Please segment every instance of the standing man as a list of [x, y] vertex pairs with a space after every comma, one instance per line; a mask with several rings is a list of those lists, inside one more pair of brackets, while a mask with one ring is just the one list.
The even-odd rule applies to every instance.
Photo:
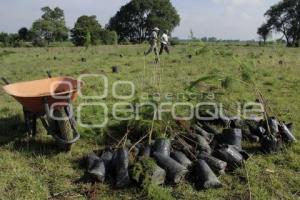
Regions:
[[158, 58], [158, 44], [157, 46], [158, 38], [158, 34], [160, 29], [156, 27], [155, 27], [152, 32], [150, 36], [150, 41], [149, 39], [150, 46], [149, 50], [143, 54], [146, 56], [153, 51], [154, 51], [155, 56]]
[[169, 54], [169, 49], [168, 45], [169, 41], [168, 30], [166, 30], [162, 33], [164, 34], [161, 36], [161, 46], [159, 54], [160, 55], [162, 54], [164, 50]]

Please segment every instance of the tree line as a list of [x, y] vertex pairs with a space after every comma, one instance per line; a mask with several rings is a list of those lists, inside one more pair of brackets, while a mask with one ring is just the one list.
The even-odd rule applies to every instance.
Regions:
[[110, 20], [108, 24], [104, 27], [98, 22], [96, 16], [88, 16], [84, 15], [79, 17], [72, 29], [68, 29], [66, 25], [64, 11], [58, 7], [51, 9], [49, 6], [41, 8], [42, 14], [40, 18], [33, 22], [31, 28], [21, 27], [17, 33], [9, 34], [4, 32], [0, 33], [0, 46], [7, 46], [18, 47], [26, 45], [38, 46], [42, 47], [54, 42], [61, 42], [70, 41], [76, 46], [85, 46], [102, 44], [131, 43], [140, 43], [145, 41], [153, 28], [158, 27], [162, 30], [168, 30], [170, 33], [175, 27], [179, 25], [180, 18], [175, 8], [169, 0], [133, 0], [121, 7], [121, 8]]
[[[9, 34], [4, 32], [0, 33], [0, 46], [7, 46], [18, 47], [30, 43], [34, 46], [46, 46], [53, 42], [57, 42], [72, 41], [75, 46], [85, 46], [102, 44], [131, 43], [140, 43], [146, 41], [153, 27], [158, 27], [162, 30], [167, 30], [171, 33], [180, 22], [180, 16], [175, 8], [169, 0], [132, 0], [121, 8], [110, 20], [108, 24], [103, 28], [94, 16], [82, 16], [77, 19], [74, 28], [70, 29], [66, 27], [64, 11], [58, 7], [52, 9], [48, 7], [44, 7], [41, 9], [43, 13], [41, 17], [33, 23], [30, 29], [23, 27], [16, 33]], [[265, 44], [268, 38], [273, 34], [271, 32], [280, 33], [284, 36], [278, 40], [285, 41], [288, 47], [300, 47], [300, 0], [282, 0], [269, 8], [265, 14], [266, 20], [256, 31]], [[202, 38], [203, 41], [212, 41], [216, 38]]]
[[257, 33], [265, 43], [270, 35], [271, 35], [273, 31], [277, 33], [281, 33], [288, 47], [299, 47], [300, 43], [300, 0], [283, 0], [278, 3], [272, 6], [265, 14], [266, 22], [261, 25], [258, 29]]
[[54, 42], [64, 42], [69, 40], [69, 35], [71, 36], [70, 41], [72, 41], [74, 45], [79, 46], [84, 46], [102, 44], [115, 44], [118, 38], [116, 32], [101, 27], [95, 16], [82, 16], [78, 18], [76, 22], [74, 27], [70, 30], [66, 27], [64, 11], [58, 7], [52, 9], [48, 7], [41, 8], [43, 14], [38, 20], [34, 21], [30, 29], [23, 27], [19, 29], [18, 33], [12, 34], [4, 33], [0, 33], [0, 42], [2, 42], [2, 46], [7, 46], [18, 47], [23, 46], [25, 42], [30, 42], [34, 46], [42, 47]]

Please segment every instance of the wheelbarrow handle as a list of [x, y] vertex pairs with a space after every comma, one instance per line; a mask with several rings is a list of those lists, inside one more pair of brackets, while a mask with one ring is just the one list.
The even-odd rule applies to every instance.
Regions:
[[49, 78], [52, 78], [52, 75], [50, 70], [46, 71], [46, 72]]
[[7, 79], [3, 77], [2, 78], [1, 76], [2, 81], [7, 85], [11, 84], [7, 81]]

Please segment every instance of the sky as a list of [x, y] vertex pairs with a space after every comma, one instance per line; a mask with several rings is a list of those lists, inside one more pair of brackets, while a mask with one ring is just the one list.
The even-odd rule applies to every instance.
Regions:
[[[198, 38], [205, 37], [216, 37], [220, 39], [233, 39], [248, 40], [257, 39], [257, 27], [261, 25], [265, 20], [263, 15], [270, 6], [280, 1], [278, 0], [171, 0], [181, 17], [181, 23], [174, 31], [172, 35], [181, 38], [187, 38], [190, 34], [190, 30], [193, 30], [194, 36]], [[108, 23], [109, 19], [117, 12], [122, 5], [126, 4], [130, 0], [0, 0], [0, 32], [17, 32], [19, 28], [24, 27], [30, 28], [33, 21], [39, 18], [42, 13], [40, 7], [49, 6], [53, 8], [57, 6], [63, 9], [65, 13], [66, 22], [68, 27], [72, 28], [78, 17], [82, 15], [96, 15], [99, 22], [103, 26]]]

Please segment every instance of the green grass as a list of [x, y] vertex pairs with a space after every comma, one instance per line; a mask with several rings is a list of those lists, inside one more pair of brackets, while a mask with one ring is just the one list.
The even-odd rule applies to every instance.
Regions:
[[[9, 81], [14, 82], [46, 78], [46, 70], [51, 70], [54, 75], [64, 75], [77, 77], [81, 74], [105, 74], [109, 81], [109, 93], [107, 98], [101, 101], [107, 103], [110, 113], [114, 103], [119, 101], [112, 97], [112, 85], [114, 81], [119, 80], [132, 81], [136, 87], [135, 98], [140, 99], [146, 92], [159, 102], [172, 101], [165, 95], [181, 93], [185, 95], [182, 99], [188, 99], [193, 103], [197, 103], [194, 98], [190, 99], [186, 95], [193, 94], [214, 93], [218, 101], [223, 102], [227, 108], [234, 108], [231, 102], [237, 100], [241, 102], [255, 101], [256, 97], [254, 90], [239, 80], [247, 81], [252, 80], [262, 92], [275, 113], [283, 120], [295, 122], [295, 135], [300, 138], [299, 130], [300, 124], [300, 49], [277, 47], [263, 47], [234, 45], [212, 45], [204, 46], [200, 44], [179, 45], [173, 48], [170, 56], [165, 55], [161, 56], [161, 63], [155, 71], [154, 56], [149, 56], [144, 60], [143, 53], [148, 47], [142, 45], [138, 46], [104, 46], [85, 48], [66, 47], [42, 48], [0, 49], [0, 75], [6, 77]], [[48, 137], [39, 122], [38, 127], [38, 137], [34, 139], [28, 139], [22, 122], [23, 118], [21, 106], [1, 89], [0, 98], [0, 199], [88, 199], [93, 197], [110, 200], [115, 199], [141, 199], [145, 197], [141, 189], [135, 187], [123, 190], [113, 190], [109, 185], [99, 184], [95, 187], [79, 180], [85, 172], [80, 167], [78, 161], [82, 156], [101, 147], [103, 140], [108, 137], [107, 133], [120, 139], [126, 131], [110, 116], [109, 125], [114, 127], [114, 131], [98, 129], [79, 128], [83, 138], [74, 146], [71, 153], [57, 153], [52, 138]], [[300, 195], [300, 145], [296, 144], [275, 155], [263, 155], [256, 151], [256, 146], [247, 145], [244, 147], [254, 154], [246, 163], [246, 167], [229, 174], [220, 177], [224, 187], [218, 190], [198, 191], [188, 181], [175, 187], [168, 187], [175, 199], [250, 199], [250, 194], [253, 199], [298, 199]], [[103, 114], [98, 108], [85, 108], [82, 113], [85, 123], [90, 123], [102, 120]], [[83, 91], [85, 95], [99, 94], [103, 86], [100, 80], [87, 80]], [[117, 74], [111, 73], [111, 66], [120, 66], [121, 72]], [[127, 87], [117, 89], [119, 94], [128, 94]], [[88, 101], [79, 98], [75, 106]], [[154, 77], [160, 80], [160, 84], [152, 82]], [[81, 62], [82, 58], [86, 58], [86, 62]], [[161, 94], [158, 100], [157, 91]], [[193, 55], [190, 60], [188, 54]], [[173, 103], [177, 100], [173, 97]]]

